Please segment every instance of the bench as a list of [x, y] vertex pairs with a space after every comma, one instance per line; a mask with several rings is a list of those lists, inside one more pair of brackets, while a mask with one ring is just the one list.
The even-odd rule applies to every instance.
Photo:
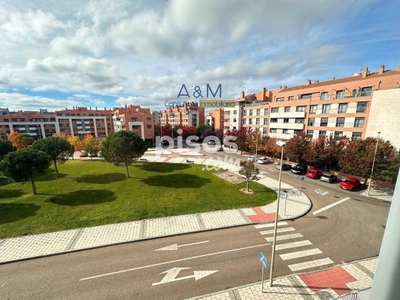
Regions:
[[148, 160], [144, 158], [140, 158], [139, 161], [146, 161], [147, 163]]
[[186, 163], [190, 164], [194, 164], [194, 161], [190, 160], [188, 160], [187, 158]]

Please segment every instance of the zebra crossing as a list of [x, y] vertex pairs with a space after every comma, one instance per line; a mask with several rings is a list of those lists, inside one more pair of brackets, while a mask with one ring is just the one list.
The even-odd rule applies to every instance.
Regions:
[[[283, 261], [287, 261], [289, 262], [295, 260], [306, 260], [306, 261], [289, 264], [288, 267], [292, 272], [305, 270], [329, 265], [335, 263], [329, 258], [322, 258], [314, 260], [307, 260], [308, 257], [318, 255], [323, 255], [323, 253], [320, 249], [313, 247], [312, 242], [304, 238], [304, 236], [300, 233], [295, 232], [296, 229], [290, 226], [287, 222], [282, 221], [278, 223], [276, 240], [277, 242], [275, 249], [278, 253], [278, 255]], [[259, 231], [261, 235], [265, 236], [266, 241], [271, 242], [273, 241], [274, 223], [270, 223], [266, 224], [260, 224], [253, 226]], [[299, 239], [296, 241], [288, 241], [288, 240]], [[279, 251], [285, 252], [279, 255]]]

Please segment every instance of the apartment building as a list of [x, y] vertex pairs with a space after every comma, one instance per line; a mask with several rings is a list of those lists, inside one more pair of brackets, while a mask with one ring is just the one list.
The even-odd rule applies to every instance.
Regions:
[[43, 138], [51, 136], [55, 133], [64, 133], [68, 135], [83, 137], [87, 134], [91, 134], [98, 138], [105, 138], [109, 133], [113, 132], [112, 119], [112, 111], [107, 109], [101, 110], [82, 107], [74, 107], [71, 109], [66, 109], [61, 111], [49, 112], [45, 109], [38, 111], [10, 111], [6, 108], [0, 109], [0, 138], [6, 138], [6, 135], [12, 132], [19, 132], [23, 134], [28, 135], [35, 139]]
[[219, 130], [223, 129], [224, 123], [224, 109], [220, 108], [220, 109], [209, 112], [207, 116], [206, 117], [205, 124], [211, 126], [213, 126], [215, 130]]
[[154, 140], [154, 117], [149, 108], [142, 108], [139, 106], [130, 105], [122, 108], [114, 108], [112, 117], [113, 121], [114, 130], [117, 131], [125, 130], [129, 130], [137, 134], [143, 138], [147, 142], [152, 143]]
[[198, 103], [193, 102], [189, 102], [182, 105], [171, 106], [167, 108], [161, 112], [160, 121], [162, 126], [171, 125], [172, 127], [179, 126], [184, 126], [197, 127], [200, 125], [204, 124], [205, 120], [205, 112], [204, 107], [200, 107]]
[[[282, 139], [289, 139], [297, 132], [303, 131], [311, 138], [325, 137], [332, 134], [336, 139], [346, 136], [353, 139], [364, 139], [367, 135], [367, 126], [378, 127], [370, 125], [369, 118], [373, 122], [385, 120], [389, 116], [400, 115], [400, 99], [397, 92], [390, 95], [390, 107], [384, 104], [390, 90], [400, 88], [400, 67], [396, 70], [386, 70], [382, 65], [377, 72], [372, 73], [367, 69], [352, 76], [322, 82], [309, 80], [303, 85], [292, 87], [283, 87], [273, 90], [264, 89], [252, 95], [254, 101], [244, 101], [245, 97], [241, 97], [238, 101], [242, 102], [242, 125], [259, 129], [263, 134]], [[395, 112], [390, 108], [397, 108]], [[375, 106], [374, 101], [380, 104]], [[377, 109], [371, 110], [374, 106]]]

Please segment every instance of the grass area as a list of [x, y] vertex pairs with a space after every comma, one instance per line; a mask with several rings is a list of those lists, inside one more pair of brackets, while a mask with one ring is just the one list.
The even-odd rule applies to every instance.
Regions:
[[9, 183], [3, 178], [0, 182], [0, 238], [4, 238], [85, 227], [152, 218], [254, 206], [264, 205], [276, 199], [276, 193], [253, 181], [250, 186], [257, 193], [253, 195], [245, 195], [238, 190], [245, 187], [245, 183], [234, 185], [216, 176], [211, 172], [202, 170], [202, 166], [196, 165], [153, 163], [136, 163], [130, 167], [131, 178], [125, 179], [124, 168], [102, 161], [87, 161], [71, 160], [59, 166], [60, 177], [56, 180], [53, 168], [36, 180], [38, 195], [31, 195], [31, 184]]

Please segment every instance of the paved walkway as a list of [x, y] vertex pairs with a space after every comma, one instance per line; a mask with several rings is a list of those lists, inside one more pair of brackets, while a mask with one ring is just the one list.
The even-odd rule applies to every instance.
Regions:
[[[339, 265], [322, 271], [316, 271], [308, 273], [285, 276], [275, 279], [273, 287], [269, 287], [269, 281], [265, 279], [262, 293], [261, 289], [261, 281], [253, 284], [238, 287], [221, 292], [193, 298], [190, 300], [288, 300], [323, 300], [334, 299], [340, 296], [371, 287], [376, 269], [378, 259], [376, 257], [368, 259]], [[368, 299], [368, 295], [364, 298], [356, 298], [359, 299]], [[369, 291], [364, 291], [364, 295], [369, 293]], [[354, 298], [345, 298], [348, 299], [356, 299]]]
[[[215, 229], [262, 222], [269, 222], [275, 220], [276, 202], [268, 205], [260, 207], [228, 210], [145, 220], [70, 230], [0, 240], [0, 263], [2, 263], [55, 254], [133, 241], [172, 235]], [[204, 165], [205, 169], [217, 166], [235, 173], [240, 169], [238, 162], [225, 160], [218, 160], [202, 157], [196, 154], [183, 158], [180, 153], [172, 151], [163, 155], [151, 154], [146, 154], [143, 159], [154, 162], [183, 163], [194, 163]], [[279, 212], [280, 220], [297, 218], [308, 212], [311, 207], [311, 202], [305, 194], [289, 185], [282, 183], [282, 189], [286, 190], [289, 196], [287, 200], [282, 200]], [[258, 182], [277, 191], [278, 184], [277, 180], [261, 175]]]

